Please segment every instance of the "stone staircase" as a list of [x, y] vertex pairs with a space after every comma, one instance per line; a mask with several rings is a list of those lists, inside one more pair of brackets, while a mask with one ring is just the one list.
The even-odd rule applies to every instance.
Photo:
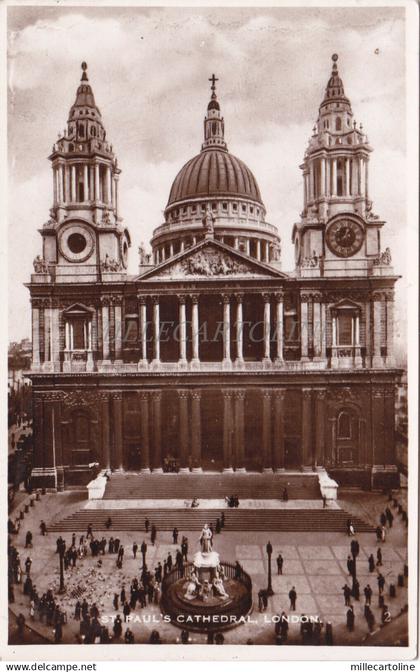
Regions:
[[190, 500], [194, 497], [201, 499], [222, 499], [226, 496], [236, 494], [240, 499], [281, 499], [284, 487], [287, 487], [289, 499], [295, 499], [312, 500], [321, 498], [317, 473], [286, 473], [282, 474], [242, 473], [164, 474], [127, 474], [112, 474], [106, 486], [103, 499], [107, 500], [148, 499], [171, 499]]
[[[221, 512], [217, 509], [163, 509], [140, 509], [86, 509], [78, 511], [52, 525], [48, 531], [62, 534], [86, 531], [88, 524], [92, 524], [94, 532], [105, 532], [109, 535], [119, 531], [135, 531], [144, 532], [144, 521], [147, 517], [151, 524], [155, 524], [158, 531], [172, 531], [175, 526], [180, 532], [187, 531], [201, 530], [205, 523], [215, 523]], [[345, 532], [347, 519], [351, 517], [357, 532], [374, 532], [374, 527], [360, 519], [355, 518], [342, 509], [241, 509], [224, 509], [225, 517], [225, 532], [235, 531], [252, 532], [256, 531], [299, 532]], [[112, 520], [111, 530], [106, 530], [105, 523], [109, 516]]]

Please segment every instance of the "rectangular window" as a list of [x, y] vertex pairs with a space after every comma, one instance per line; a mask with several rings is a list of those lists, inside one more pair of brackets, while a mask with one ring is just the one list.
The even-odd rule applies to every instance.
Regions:
[[352, 315], [341, 314], [343, 315], [339, 315], [337, 322], [338, 322], [338, 345], [353, 345], [353, 319]]
[[72, 325], [73, 327], [73, 350], [83, 350], [86, 348], [85, 343], [85, 320], [78, 319], [73, 321]]
[[228, 208], [227, 203], [223, 203], [223, 204], [222, 206], [224, 211], [227, 211]]

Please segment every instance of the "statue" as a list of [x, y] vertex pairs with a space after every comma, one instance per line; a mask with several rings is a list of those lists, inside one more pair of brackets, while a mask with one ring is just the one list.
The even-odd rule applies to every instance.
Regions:
[[115, 260], [110, 258], [108, 254], [109, 253], [106, 253], [104, 261], [101, 263], [101, 267], [102, 271], [107, 272], [119, 272], [121, 269], [121, 262]]
[[273, 261], [280, 261], [281, 253], [281, 246], [279, 241], [277, 240], [276, 240], [273, 246]]
[[140, 265], [145, 265], [143, 264], [147, 263], [147, 257], [150, 255], [146, 255], [145, 246], [143, 242], [141, 242], [138, 248], [139, 257]]
[[208, 233], [213, 234], [214, 232], [214, 223], [215, 219], [212, 213], [211, 209], [210, 204], [207, 204], [205, 214], [202, 220], [203, 225], [207, 232]]
[[374, 265], [381, 265], [390, 266], [392, 262], [392, 258], [390, 249], [391, 248], [387, 247], [384, 252], [383, 252], [377, 256], [374, 260]]
[[185, 598], [190, 600], [194, 599], [199, 595], [202, 584], [199, 581], [195, 568], [193, 568], [190, 573], [188, 580], [187, 587], [186, 591], [184, 595]]
[[108, 225], [111, 223], [110, 214], [108, 210], [104, 210], [102, 218], [102, 222], [107, 225]]
[[35, 273], [47, 273], [48, 271], [48, 266], [44, 259], [39, 255], [33, 260], [33, 265]]
[[215, 595], [216, 596], [221, 597], [226, 600], [229, 596], [226, 591], [224, 587], [223, 582], [221, 578], [216, 576], [213, 580], [212, 584], [213, 586], [213, 591]]
[[201, 535], [199, 540], [201, 544], [202, 553], [208, 553], [212, 551], [212, 537], [213, 535], [206, 522], [202, 530]]

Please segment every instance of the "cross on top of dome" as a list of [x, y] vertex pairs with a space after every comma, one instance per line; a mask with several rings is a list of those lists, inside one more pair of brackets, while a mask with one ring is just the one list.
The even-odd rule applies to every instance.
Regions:
[[81, 81], [88, 81], [87, 71], [87, 67], [88, 67], [86, 62], [82, 62], [81, 67], [83, 72], [82, 74]]

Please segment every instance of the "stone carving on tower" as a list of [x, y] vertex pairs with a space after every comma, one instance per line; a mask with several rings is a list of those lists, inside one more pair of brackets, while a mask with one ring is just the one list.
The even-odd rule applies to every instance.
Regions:
[[120, 171], [112, 145], [108, 142], [100, 111], [95, 102], [93, 92], [88, 80], [87, 63], [82, 63], [82, 75], [74, 103], [70, 109], [66, 129], [54, 144], [50, 158], [53, 176], [53, 203], [48, 221], [41, 230], [43, 241], [43, 255], [34, 261], [35, 273], [53, 272], [55, 282], [81, 281], [90, 282], [109, 272], [124, 272], [127, 267], [128, 250], [131, 243], [128, 231], [123, 226], [118, 207], [118, 182]]
[[331, 74], [313, 131], [301, 166], [304, 184], [304, 204], [300, 222], [295, 225], [292, 236], [295, 247], [295, 260], [298, 274], [305, 277], [355, 275], [383, 275], [381, 268], [387, 266], [385, 274], [390, 275], [389, 263], [390, 253], [381, 253], [380, 234], [384, 222], [372, 213], [372, 204], [369, 194], [369, 155], [373, 151], [361, 124], [356, 124], [349, 99], [345, 95], [343, 83], [339, 75], [337, 63], [339, 57], [334, 53]]

